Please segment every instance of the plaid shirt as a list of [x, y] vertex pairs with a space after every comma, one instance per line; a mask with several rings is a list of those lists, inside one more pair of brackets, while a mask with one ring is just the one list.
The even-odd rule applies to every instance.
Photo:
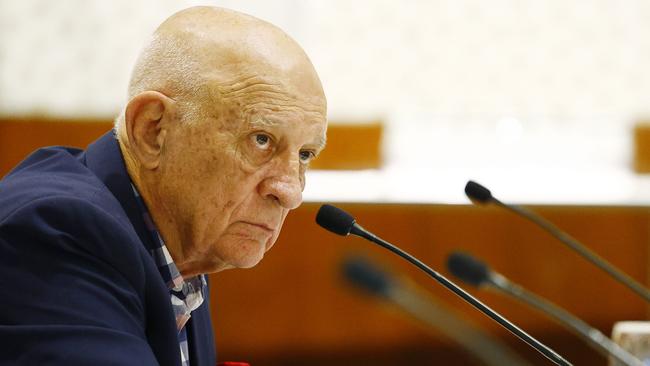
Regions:
[[144, 219], [145, 225], [152, 235], [154, 246], [150, 251], [163, 279], [170, 290], [170, 298], [176, 321], [178, 332], [178, 336], [182, 365], [186, 366], [190, 365], [186, 330], [185, 325], [191, 316], [191, 312], [197, 308], [203, 303], [204, 297], [204, 290], [207, 284], [205, 275], [196, 276], [186, 280], [182, 277], [166, 247], [164, 242], [157, 229], [137, 189], [132, 185], [133, 191], [137, 202]]

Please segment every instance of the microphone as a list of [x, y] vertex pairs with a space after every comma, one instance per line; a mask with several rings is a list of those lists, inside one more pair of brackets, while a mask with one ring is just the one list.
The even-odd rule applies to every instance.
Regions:
[[527, 344], [539, 352], [551, 361], [558, 365], [573, 365], [547, 346], [543, 344], [519, 328], [515, 325], [446, 278], [432, 269], [416, 258], [388, 242], [380, 238], [361, 227], [351, 215], [344, 211], [334, 206], [325, 204], [319, 210], [316, 217], [316, 222], [325, 229], [339, 235], [345, 236], [352, 234], [361, 237], [374, 243], [400, 256], [426, 273], [445, 287], [514, 334]]
[[629, 288], [650, 303], [650, 291], [645, 287], [583, 245], [577, 240], [540, 216], [520, 206], [506, 204], [495, 198], [487, 188], [471, 180], [465, 185], [465, 193], [473, 203], [480, 204], [488, 204], [492, 203], [512, 211], [537, 225], [573, 250], [581, 256], [607, 273], [616, 280]]
[[509, 295], [550, 316], [560, 323], [576, 333], [589, 343], [591, 347], [606, 357], [610, 355], [627, 366], [644, 366], [643, 362], [618, 345], [605, 335], [562, 308], [514, 283], [499, 273], [492, 270], [484, 263], [465, 253], [455, 252], [448, 256], [447, 267], [452, 274], [468, 284], [481, 288], [488, 286]]
[[368, 293], [391, 303], [414, 318], [440, 331], [469, 351], [484, 364], [494, 366], [521, 365], [526, 366], [530, 364], [505, 345], [472, 325], [466, 320], [460, 317], [421, 288], [407, 281], [403, 281], [385, 270], [365, 257], [356, 255], [347, 257], [342, 263], [342, 271], [345, 279], [351, 284]]

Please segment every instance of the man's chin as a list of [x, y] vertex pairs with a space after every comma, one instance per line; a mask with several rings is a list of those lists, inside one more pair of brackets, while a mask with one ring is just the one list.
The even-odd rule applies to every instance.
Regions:
[[242, 250], [234, 254], [236, 255], [231, 256], [231, 260], [227, 261], [233, 268], [239, 268], [244, 269], [253, 267], [260, 263], [264, 257], [266, 250], [266, 245], [258, 242], [253, 242], [251, 246], [251, 244], [244, 246], [246, 250]]
[[231, 262], [230, 268], [248, 269], [254, 267], [260, 263], [263, 258], [263, 253], [262, 255], [258, 257], [250, 256], [249, 257], [240, 259], [236, 261]]

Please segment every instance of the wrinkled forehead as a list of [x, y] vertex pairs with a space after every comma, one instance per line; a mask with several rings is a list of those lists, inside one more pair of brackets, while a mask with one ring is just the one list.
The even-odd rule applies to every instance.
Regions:
[[303, 118], [314, 119], [324, 119], [326, 114], [326, 100], [320, 82], [314, 72], [309, 73], [302, 70], [296, 70], [292, 73], [279, 72], [261, 62], [255, 65], [238, 63], [217, 65], [212, 69], [206, 70], [202, 76], [206, 93], [208, 107], [212, 110], [211, 114], [239, 111], [240, 113], [249, 115], [264, 110], [301, 114]]
[[[218, 40], [204, 42], [202, 51], [197, 54], [199, 67], [197, 74], [201, 81], [201, 98], [212, 116], [227, 115], [239, 118], [235, 120], [251, 122], [254, 116], [258, 121], [264, 120], [270, 123], [279, 119], [309, 122], [315, 125], [326, 125], [326, 100], [321, 83], [315, 70], [309, 59], [295, 42], [282, 33], [271, 37], [277, 42], [267, 42], [269, 36], [251, 29], [243, 42], [226, 41], [227, 35], [222, 34]], [[240, 41], [243, 34], [238, 34]]]
[[240, 128], [251, 129], [290, 126], [306, 131], [320, 140], [324, 140], [326, 125], [326, 119], [325, 100], [322, 94], [305, 92], [294, 86], [275, 80], [262, 78], [257, 76], [250, 76], [219, 88], [219, 96], [226, 109], [233, 111], [239, 116]]
[[327, 124], [326, 117], [326, 103], [322, 90], [314, 91], [306, 91], [299, 86], [291, 85], [284, 80], [247, 73], [226, 79], [210, 79], [203, 88], [206, 92], [201, 92], [202, 97], [197, 98], [202, 111], [200, 119], [208, 123], [204, 127], [243, 136], [247, 132], [259, 130], [288, 132], [286, 128], [293, 130], [290, 135], [317, 147], [325, 146]]
[[257, 73], [246, 70], [236, 73], [231, 73], [229, 79], [215, 82], [212, 87], [216, 93], [216, 97], [226, 102], [248, 105], [249, 104], [275, 104], [288, 107], [299, 107], [306, 113], [325, 113], [326, 104], [324, 94], [317, 78], [297, 73], [293, 75], [289, 74], [280, 75], [269, 73]]

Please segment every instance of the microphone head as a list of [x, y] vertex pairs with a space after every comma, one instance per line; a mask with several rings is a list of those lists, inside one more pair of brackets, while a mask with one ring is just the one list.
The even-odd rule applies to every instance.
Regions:
[[447, 268], [452, 274], [467, 283], [477, 287], [488, 281], [490, 276], [490, 270], [486, 264], [474, 258], [468, 254], [457, 252], [453, 252], [447, 259]]
[[347, 236], [352, 229], [356, 221], [352, 216], [343, 210], [334, 206], [327, 204], [323, 204], [320, 208], [316, 216], [316, 223], [327, 230], [342, 236]]
[[351, 256], [344, 260], [342, 264], [342, 269], [344, 277], [352, 284], [375, 295], [387, 296], [389, 287], [393, 284], [389, 274], [367, 259], [361, 256]]
[[490, 191], [485, 187], [480, 184], [470, 180], [467, 183], [465, 187], [465, 193], [473, 202], [483, 204], [490, 203], [488, 202], [494, 199]]

